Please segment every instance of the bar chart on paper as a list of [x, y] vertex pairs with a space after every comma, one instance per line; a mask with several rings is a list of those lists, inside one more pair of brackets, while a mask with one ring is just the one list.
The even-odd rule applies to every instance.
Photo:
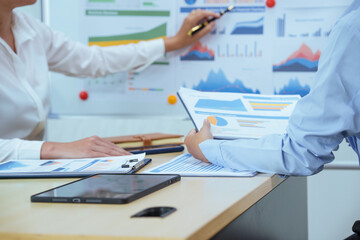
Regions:
[[255, 176], [257, 172], [249, 171], [237, 171], [229, 169], [209, 163], [205, 163], [191, 156], [191, 154], [182, 154], [171, 161], [149, 170], [144, 172], [150, 174], [178, 174], [182, 176], [225, 176], [242, 177], [246, 177]]
[[270, 134], [281, 134], [285, 133], [289, 118], [297, 102], [301, 97], [298, 95], [289, 95], [285, 96], [277, 95], [262, 95], [252, 94], [230, 93], [221, 93], [201, 92], [190, 89], [180, 88], [179, 95], [187, 111], [194, 123], [197, 129], [201, 129], [204, 120], [208, 119], [211, 125], [211, 129], [214, 137], [218, 139], [258, 138]]

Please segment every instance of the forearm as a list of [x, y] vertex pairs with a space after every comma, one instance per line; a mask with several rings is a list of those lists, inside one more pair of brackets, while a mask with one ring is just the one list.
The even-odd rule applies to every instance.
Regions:
[[242, 139], [230, 141], [209, 140], [199, 145], [208, 160], [213, 163], [222, 166], [242, 171], [248, 170], [266, 173], [271, 173], [287, 175], [311, 175], [322, 170], [323, 165], [333, 160], [335, 156], [330, 152], [325, 156], [317, 156], [304, 147], [291, 140], [287, 135], [269, 135], [260, 139]]
[[95, 46], [91, 47], [85, 46], [75, 42], [63, 40], [58, 40], [62, 44], [61, 51], [51, 50], [49, 54], [49, 62], [50, 70], [73, 76], [82, 77], [99, 77], [114, 73], [132, 70], [140, 71], [145, 68], [159, 58], [165, 55], [165, 48], [163, 40], [161, 39], [150, 41], [141, 42], [137, 44], [132, 44], [107, 47], [101, 47]]

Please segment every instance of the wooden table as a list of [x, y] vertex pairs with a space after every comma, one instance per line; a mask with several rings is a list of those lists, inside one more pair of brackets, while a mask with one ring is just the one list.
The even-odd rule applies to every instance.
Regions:
[[[288, 219], [305, 211], [301, 205], [296, 210], [293, 205], [299, 205], [298, 200], [305, 198], [305, 208], [306, 206], [306, 184], [304, 197], [297, 193], [304, 195], [304, 186], [302, 182], [288, 197], [293, 186], [289, 186], [272, 197], [269, 193], [277, 187], [292, 181], [286, 180], [276, 175], [262, 174], [251, 178], [215, 177], [183, 177], [181, 181], [129, 204], [119, 205], [90, 204], [46, 203], [30, 203], [30, 196], [34, 194], [74, 180], [75, 179], [38, 179], [0, 180], [0, 239], [77, 239], [100, 239], [104, 240], [111, 239], [208, 239], [212, 237], [221, 239], [230, 238], [245, 232], [240, 226], [250, 230], [249, 224], [259, 233], [259, 227], [269, 214], [264, 210], [270, 210], [272, 219], [280, 224], [290, 223]], [[178, 210], [164, 218], [131, 218], [132, 215], [146, 208], [156, 206], [169, 206], [174, 207]], [[144, 171], [171, 159], [178, 154], [172, 154], [152, 155], [153, 162], [147, 166]], [[308, 229], [298, 225], [279, 235], [273, 236], [283, 236], [298, 229], [302, 232]], [[276, 229], [269, 223], [270, 234], [275, 234]], [[267, 201], [259, 201], [267, 195], [274, 199]], [[301, 223], [306, 227], [306, 218], [300, 216]], [[286, 216], [280, 214], [277, 221], [277, 214], [282, 211], [277, 209], [282, 209]], [[293, 198], [295, 203], [288, 204]], [[262, 234], [270, 235], [265, 230]], [[241, 232], [233, 232], [240, 228]], [[241, 216], [245, 216], [243, 222]], [[251, 232], [246, 230], [247, 235]]]

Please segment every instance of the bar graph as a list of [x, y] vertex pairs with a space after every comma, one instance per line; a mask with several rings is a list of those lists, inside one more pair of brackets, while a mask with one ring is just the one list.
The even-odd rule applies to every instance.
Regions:
[[239, 176], [237, 177], [244, 176], [252, 176], [256, 175], [256, 172], [250, 171], [239, 171], [233, 170], [216, 165], [210, 163], [206, 163], [192, 157], [191, 154], [182, 154], [171, 161], [149, 170], [144, 173], [167, 174], [179, 174], [182, 176]]
[[235, 58], [261, 58], [263, 54], [263, 51], [259, 48], [258, 43], [259, 42], [255, 41], [251, 43], [244, 43], [246, 44], [241, 43], [229, 44], [231, 43], [223, 44], [218, 44], [217, 47], [217, 57], [222, 58], [226, 57]]

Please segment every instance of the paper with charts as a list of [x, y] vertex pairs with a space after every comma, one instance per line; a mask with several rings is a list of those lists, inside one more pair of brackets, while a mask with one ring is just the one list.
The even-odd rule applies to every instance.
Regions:
[[254, 171], [238, 171], [226, 168], [209, 163], [205, 163], [191, 156], [191, 154], [185, 153], [168, 162], [154, 168], [144, 172], [144, 173], [155, 174], [178, 174], [182, 176], [213, 176], [242, 177], [250, 177], [254, 176], [258, 173]]
[[256, 138], [271, 134], [280, 134], [285, 133], [289, 118], [297, 102], [301, 97], [298, 95], [260, 95], [256, 94], [226, 93], [202, 92], [182, 87], [179, 91], [179, 95], [184, 105], [194, 124], [198, 130], [202, 127], [204, 119], [208, 119], [211, 124], [213, 136], [219, 139]]
[[21, 160], [7, 161], [0, 164], [0, 174], [15, 173], [62, 173], [97, 172], [110, 172], [125, 173], [130, 172], [135, 165], [145, 158], [145, 153], [141, 154], [116, 157], [93, 158], [79, 159], [62, 159], [40, 160]]

